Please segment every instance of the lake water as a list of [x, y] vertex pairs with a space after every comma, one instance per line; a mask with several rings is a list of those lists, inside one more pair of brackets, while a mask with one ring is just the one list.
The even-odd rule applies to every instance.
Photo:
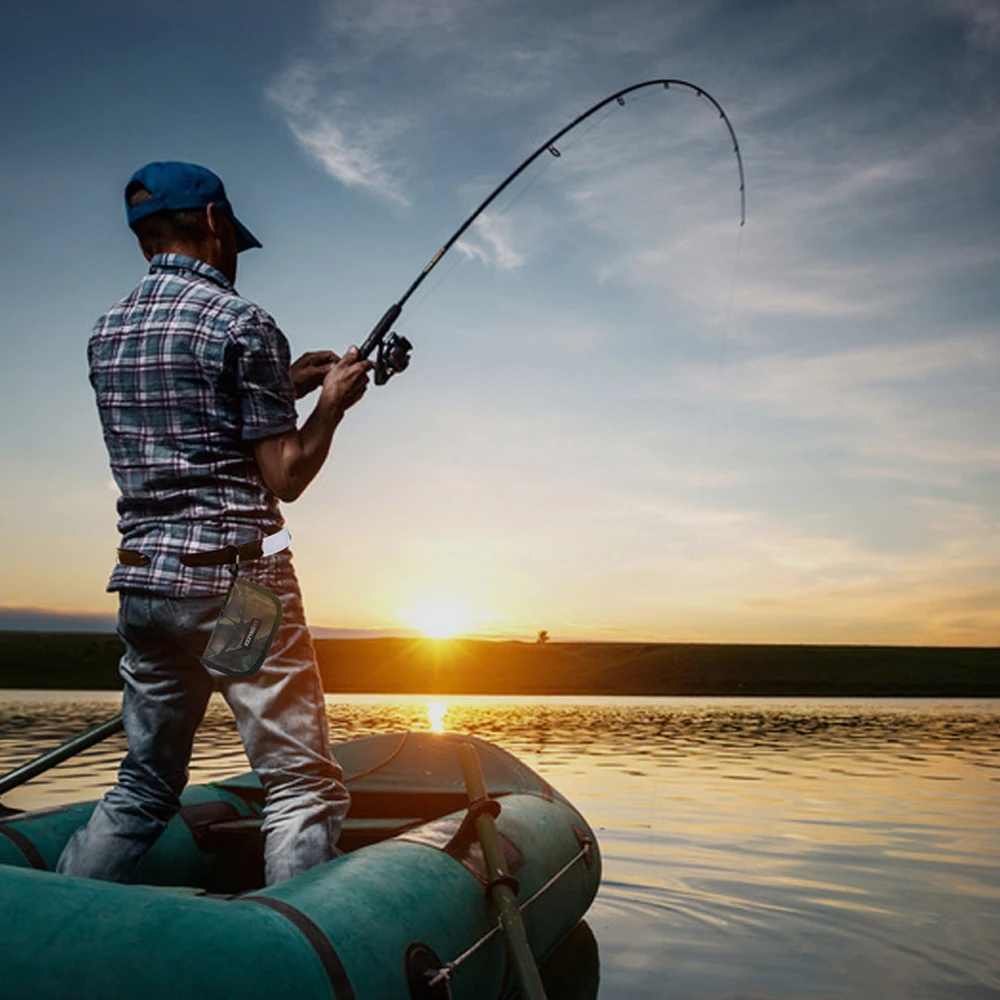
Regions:
[[[328, 712], [334, 740], [389, 730], [442, 728], [475, 734], [506, 747], [547, 778], [579, 807], [598, 833], [605, 864], [605, 881], [587, 919], [599, 944], [601, 1000], [817, 998], [1000, 998], [1000, 701], [566, 698], [527, 699], [328, 696]], [[0, 773], [4, 771], [117, 711], [117, 693], [0, 692]], [[33, 808], [98, 796], [112, 780], [124, 743], [118, 736], [5, 796], [6, 805]], [[225, 703], [213, 701], [196, 743], [191, 779], [197, 783], [248, 769]]]

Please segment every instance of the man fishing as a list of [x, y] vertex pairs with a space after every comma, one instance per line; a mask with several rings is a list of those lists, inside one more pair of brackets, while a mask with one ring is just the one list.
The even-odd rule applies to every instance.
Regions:
[[[119, 592], [119, 633], [126, 647], [119, 668], [124, 682], [123, 715], [128, 748], [115, 784], [61, 854], [58, 872], [125, 882], [179, 808], [194, 739], [212, 690], [219, 689], [234, 713], [245, 750], [264, 787], [265, 878], [270, 885], [332, 858], [349, 802], [341, 771], [331, 756], [321, 683], [278, 500], [294, 501], [321, 469], [341, 419], [366, 391], [369, 366], [352, 347], [341, 360], [330, 351], [311, 352], [291, 364], [288, 342], [269, 314], [234, 291], [238, 253], [261, 245], [234, 214], [220, 178], [203, 167], [181, 162], [154, 162], [134, 173], [125, 190], [127, 219], [151, 268], [135, 289], [99, 319], [88, 344], [89, 364], [111, 468], [121, 492], [118, 507], [122, 546], [107, 589]], [[228, 590], [237, 556], [239, 573], [275, 592], [282, 604], [282, 622], [260, 671], [245, 678], [213, 674], [199, 662]], [[294, 400], [318, 388], [320, 398], [300, 429]]]

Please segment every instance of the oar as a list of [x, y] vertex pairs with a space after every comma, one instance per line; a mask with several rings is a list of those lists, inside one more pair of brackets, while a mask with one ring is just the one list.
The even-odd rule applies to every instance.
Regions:
[[470, 802], [470, 810], [475, 816], [475, 827], [486, 861], [488, 888], [516, 975], [523, 1000], [546, 1000], [544, 988], [526, 933], [495, 823], [495, 804], [493, 810], [484, 807], [489, 800], [481, 765], [474, 744], [462, 743], [458, 749], [464, 779]]
[[121, 731], [123, 727], [123, 718], [121, 714], [73, 737], [61, 745], [43, 754], [34, 760], [19, 767], [0, 778], [0, 796], [80, 752]]

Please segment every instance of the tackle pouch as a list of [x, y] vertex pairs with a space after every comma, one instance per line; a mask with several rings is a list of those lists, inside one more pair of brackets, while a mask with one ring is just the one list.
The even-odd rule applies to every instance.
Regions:
[[267, 655], [282, 620], [282, 607], [279, 597], [267, 588], [238, 576], [234, 580], [201, 660], [202, 664], [208, 668], [231, 675], [245, 677], [258, 671]]

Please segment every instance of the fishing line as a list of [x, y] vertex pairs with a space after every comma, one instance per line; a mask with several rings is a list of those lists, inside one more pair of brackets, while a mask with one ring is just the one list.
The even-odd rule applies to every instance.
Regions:
[[732, 322], [732, 317], [742, 244], [743, 231], [742, 227], [738, 230], [734, 252], [731, 278], [725, 308], [721, 343], [716, 358], [713, 376], [716, 386], [712, 408], [709, 414], [709, 422], [706, 447], [702, 451], [702, 459], [701, 468], [698, 474], [698, 483], [695, 506], [699, 509], [703, 506], [704, 492], [706, 488], [705, 480], [710, 466], [715, 458], [715, 451], [718, 439], [718, 427], [721, 405], [721, 390], [722, 372], [725, 362]]
[[[727, 352], [743, 238], [743, 225], [737, 231], [731, 276], [725, 309], [721, 344], [716, 355], [714, 374], [716, 389], [714, 401], [709, 417], [706, 448], [700, 450], [702, 458], [697, 474], [695, 510], [701, 510], [704, 505], [704, 497], [707, 487], [706, 478], [713, 461], [718, 438], [718, 424], [721, 405], [720, 394], [721, 375]], [[663, 799], [662, 788], [654, 784], [650, 792], [648, 803], [650, 827], [654, 829], [658, 828], [659, 813]], [[690, 571], [694, 556], [695, 540], [689, 538], [687, 545], [681, 547], [678, 565], [683, 564], [685, 577], [690, 579]], [[656, 854], [663, 853], [663, 844]]]
[[731, 321], [734, 298], [742, 244], [743, 231], [742, 226], [737, 233], [737, 241], [734, 256], [733, 265], [724, 321], [722, 347], [718, 361], [717, 367], [721, 368], [724, 361]]
[[[422, 292], [409, 309], [410, 316], [417, 312], [431, 294], [437, 290], [451, 275], [460, 265], [474, 258], [475, 254], [468, 251], [459, 243], [456, 248], [460, 252], [447, 269], [437, 280]], [[505, 216], [523, 196], [552, 166], [554, 158], [542, 167], [518, 192], [512, 199], [499, 210], [493, 213], [493, 217], [499, 218]]]
[[704, 89], [684, 80], [663, 78], [641, 82], [619, 90], [586, 110], [544, 142], [518, 165], [486, 198], [459, 227], [424, 267], [400, 299], [389, 308], [372, 330], [359, 350], [359, 357], [366, 358], [376, 351], [374, 366], [375, 384], [382, 385], [393, 375], [408, 368], [412, 344], [391, 329], [406, 303], [440, 261], [484, 211], [537, 159], [547, 153], [557, 159], [563, 155], [556, 143], [584, 121], [613, 102], [623, 107], [626, 103], [625, 96], [649, 87], [689, 90], [708, 101], [716, 110], [728, 130], [737, 162], [741, 205], [741, 227], [745, 222], [745, 184], [742, 157], [737, 137], [730, 121], [721, 105]]
[[460, 254], [452, 261], [446, 270], [442, 272], [440, 276], [424, 290], [419, 295], [409, 310], [409, 314], [411, 317], [420, 310], [432, 293], [436, 291], [451, 275], [457, 268], [470, 259], [466, 254]]

